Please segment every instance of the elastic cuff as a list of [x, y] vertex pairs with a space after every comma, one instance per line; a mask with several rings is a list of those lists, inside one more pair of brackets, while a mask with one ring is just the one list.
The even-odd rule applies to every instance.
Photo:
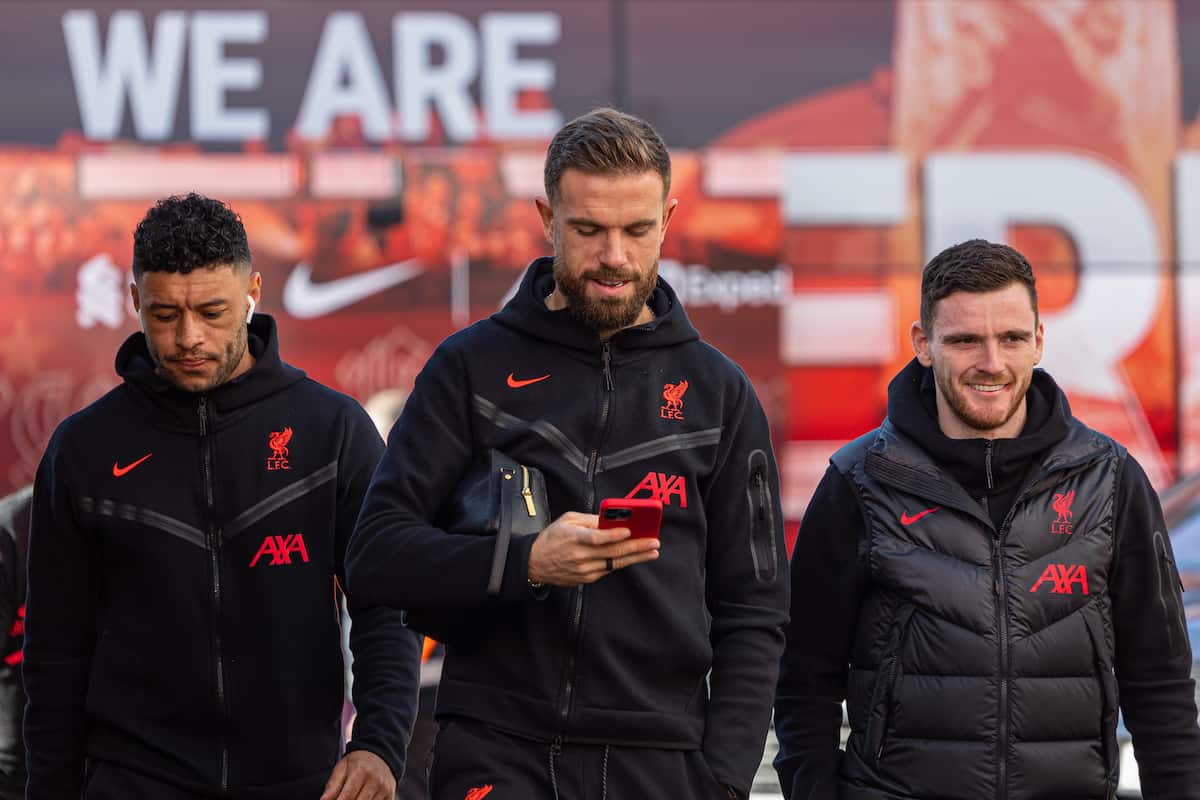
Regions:
[[546, 586], [533, 590], [528, 581], [530, 555], [536, 534], [511, 538], [509, 545], [500, 595], [501, 599], [510, 602], [519, 602], [529, 598], [541, 600], [548, 596], [550, 587]]

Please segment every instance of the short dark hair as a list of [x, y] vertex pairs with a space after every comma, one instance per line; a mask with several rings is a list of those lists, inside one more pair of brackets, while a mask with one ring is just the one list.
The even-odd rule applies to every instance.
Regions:
[[931, 331], [936, 304], [945, 297], [960, 291], [976, 293], [988, 292], [1005, 288], [1013, 283], [1019, 283], [1027, 287], [1036, 321], [1038, 317], [1036, 283], [1031, 266], [1022, 254], [1008, 245], [994, 243], [981, 239], [973, 239], [946, 248], [929, 261], [922, 272], [921, 289], [920, 322], [927, 334]]
[[251, 259], [246, 233], [240, 217], [226, 203], [194, 193], [163, 198], [149, 209], [135, 229], [132, 268], [135, 279], [139, 279], [144, 272], [159, 271], [185, 274], [199, 268], [210, 268], [227, 265], [236, 268], [249, 267]]
[[544, 186], [551, 204], [558, 199], [560, 178], [567, 169], [573, 168], [589, 174], [631, 174], [654, 170], [662, 178], [664, 197], [669, 190], [671, 179], [670, 157], [665, 144], [654, 128], [641, 118], [610, 108], [596, 108], [570, 121], [555, 134], [548, 148], [544, 169]]

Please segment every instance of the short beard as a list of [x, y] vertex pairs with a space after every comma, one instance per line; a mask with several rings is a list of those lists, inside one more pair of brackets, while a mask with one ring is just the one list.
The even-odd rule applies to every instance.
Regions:
[[[614, 332], [630, 326], [635, 322], [648, 301], [657, 284], [658, 270], [657, 258], [643, 279], [631, 278], [628, 274], [616, 269], [601, 268], [576, 275], [556, 256], [554, 260], [553, 273], [556, 287], [567, 301], [568, 309], [572, 316], [597, 333]], [[612, 281], [623, 280], [634, 280], [633, 295], [627, 299], [591, 299], [587, 293], [587, 285], [590, 280]]]
[[974, 413], [965, 399], [963, 391], [955, 384], [943, 385], [940, 375], [935, 371], [935, 379], [938, 383], [942, 396], [954, 415], [971, 429], [981, 432], [990, 432], [1003, 426], [1016, 414], [1024, 400], [1029, 387], [1028, 383], [1023, 387], [1013, 387], [1019, 390], [1013, 393], [1014, 401], [1001, 418], [984, 417]]
[[[181, 390], [194, 393], [207, 392], [227, 382], [242, 360], [248, 345], [248, 326], [240, 325], [227, 345], [209, 382], [200, 388], [192, 388], [179, 383], [175, 375], [168, 367], [161, 355], [150, 344], [147, 336], [147, 346], [157, 374]], [[195, 353], [190, 355], [210, 357], [212, 353]]]

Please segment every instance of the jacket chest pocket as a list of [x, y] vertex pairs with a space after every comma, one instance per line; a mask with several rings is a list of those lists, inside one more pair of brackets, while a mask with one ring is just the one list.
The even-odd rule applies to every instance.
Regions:
[[902, 655], [916, 608], [911, 604], [906, 603], [897, 610], [888, 644], [881, 658], [871, 699], [870, 714], [864, 740], [867, 762], [873, 765], [878, 764], [886, 747], [888, 730], [892, 720], [895, 701], [895, 690], [903, 672]]

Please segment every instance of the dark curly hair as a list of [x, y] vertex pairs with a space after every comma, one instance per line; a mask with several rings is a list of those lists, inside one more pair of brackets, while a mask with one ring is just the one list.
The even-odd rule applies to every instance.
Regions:
[[246, 233], [240, 217], [226, 203], [194, 193], [169, 197], [159, 201], [148, 211], [135, 229], [132, 267], [135, 280], [140, 278], [144, 272], [157, 271], [188, 274], [195, 269], [229, 265], [237, 269], [250, 266], [251, 258]]
[[1030, 264], [1022, 254], [1008, 245], [994, 243], [981, 239], [972, 239], [947, 248], [930, 260], [923, 270], [921, 286], [920, 321], [926, 332], [930, 332], [936, 304], [943, 298], [960, 291], [980, 293], [1003, 289], [1015, 282], [1024, 285], [1028, 290], [1036, 321], [1038, 317], [1036, 282]]

